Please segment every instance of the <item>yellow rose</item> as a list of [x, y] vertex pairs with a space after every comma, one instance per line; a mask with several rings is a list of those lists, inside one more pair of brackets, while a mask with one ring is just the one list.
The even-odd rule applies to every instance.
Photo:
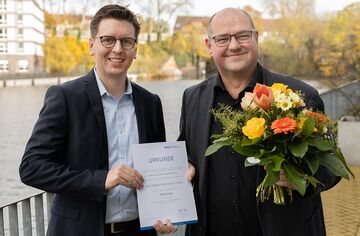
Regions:
[[272, 84], [271, 88], [274, 93], [277, 91], [281, 91], [282, 93], [286, 93], [287, 89], [287, 85], [285, 85], [281, 83], [276, 83]]
[[265, 119], [263, 118], [258, 118], [254, 117], [246, 122], [246, 124], [242, 129], [243, 133], [250, 139], [254, 139], [260, 137], [264, 134], [265, 130]]

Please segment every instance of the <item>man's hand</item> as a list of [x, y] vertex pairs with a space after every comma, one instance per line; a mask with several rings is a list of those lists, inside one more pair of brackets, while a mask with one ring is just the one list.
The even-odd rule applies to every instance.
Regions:
[[129, 188], [134, 189], [142, 189], [144, 180], [142, 175], [137, 171], [131, 167], [124, 164], [121, 164], [113, 168], [108, 172], [105, 183], [105, 190], [109, 190], [119, 185], [122, 185]]
[[195, 167], [190, 163], [188, 163], [188, 166], [187, 177], [188, 180], [190, 183], [195, 175]]
[[282, 168], [280, 171], [280, 178], [278, 182], [277, 181], [276, 185], [289, 188], [294, 189], [294, 187], [288, 180], [284, 173], [284, 171]]
[[158, 220], [153, 226], [158, 233], [163, 234], [174, 233], [178, 230], [177, 226], [174, 226], [169, 219], [166, 219], [165, 224]]

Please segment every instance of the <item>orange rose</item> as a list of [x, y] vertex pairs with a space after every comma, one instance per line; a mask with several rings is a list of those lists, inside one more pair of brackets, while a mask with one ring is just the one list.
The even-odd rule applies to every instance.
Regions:
[[253, 92], [254, 94], [254, 101], [256, 105], [266, 111], [268, 111], [270, 107], [271, 103], [273, 99], [273, 95], [271, 89], [268, 87], [264, 85], [257, 83], [255, 87]]
[[283, 133], [286, 134], [289, 132], [292, 132], [296, 130], [297, 126], [296, 121], [290, 118], [291, 117], [286, 117], [284, 118], [283, 118], [276, 120], [272, 123], [271, 128], [275, 134]]

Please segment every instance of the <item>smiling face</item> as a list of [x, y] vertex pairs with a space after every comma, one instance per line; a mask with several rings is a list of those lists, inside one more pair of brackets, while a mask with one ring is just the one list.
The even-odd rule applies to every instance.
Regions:
[[127, 50], [122, 47], [119, 40], [117, 40], [116, 44], [111, 48], [107, 48], [102, 45], [99, 37], [104, 36], [112, 36], [118, 39], [123, 38], [135, 38], [135, 29], [132, 23], [126, 20], [119, 20], [112, 18], [106, 18], [102, 19], [98, 26], [97, 35], [93, 38], [89, 39], [90, 53], [95, 57], [96, 65], [96, 70], [99, 75], [101, 79], [125, 79], [126, 77], [127, 71], [131, 65], [134, 58], [136, 58], [137, 47], [136, 43], [133, 48]]
[[221, 75], [223, 76], [229, 74], [250, 74], [255, 70], [257, 62], [258, 52], [258, 36], [257, 31], [253, 33], [249, 42], [243, 43], [241, 44], [236, 41], [235, 37], [231, 37], [230, 45], [223, 47], [216, 46], [212, 37], [222, 35], [233, 35], [241, 31], [254, 29], [253, 28], [248, 16], [239, 9], [229, 8], [217, 13], [212, 20], [210, 25], [209, 34], [210, 38], [205, 41], [208, 48]]

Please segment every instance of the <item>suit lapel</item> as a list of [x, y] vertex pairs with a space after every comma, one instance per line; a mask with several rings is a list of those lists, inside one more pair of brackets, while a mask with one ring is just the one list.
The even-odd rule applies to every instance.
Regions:
[[85, 77], [85, 90], [87, 94], [93, 111], [100, 127], [100, 134], [101, 160], [100, 162], [101, 168], [108, 169], [108, 154], [107, 137], [105, 120], [103, 107], [101, 98], [100, 94], [96, 80], [95, 75], [93, 70], [91, 70]]
[[141, 94], [136, 84], [135, 84], [131, 82], [133, 93], [133, 100], [137, 122], [138, 127], [139, 143], [143, 143], [146, 142], [146, 131], [145, 118], [144, 116], [145, 110], [144, 110], [146, 105], [144, 103], [141, 98]]

